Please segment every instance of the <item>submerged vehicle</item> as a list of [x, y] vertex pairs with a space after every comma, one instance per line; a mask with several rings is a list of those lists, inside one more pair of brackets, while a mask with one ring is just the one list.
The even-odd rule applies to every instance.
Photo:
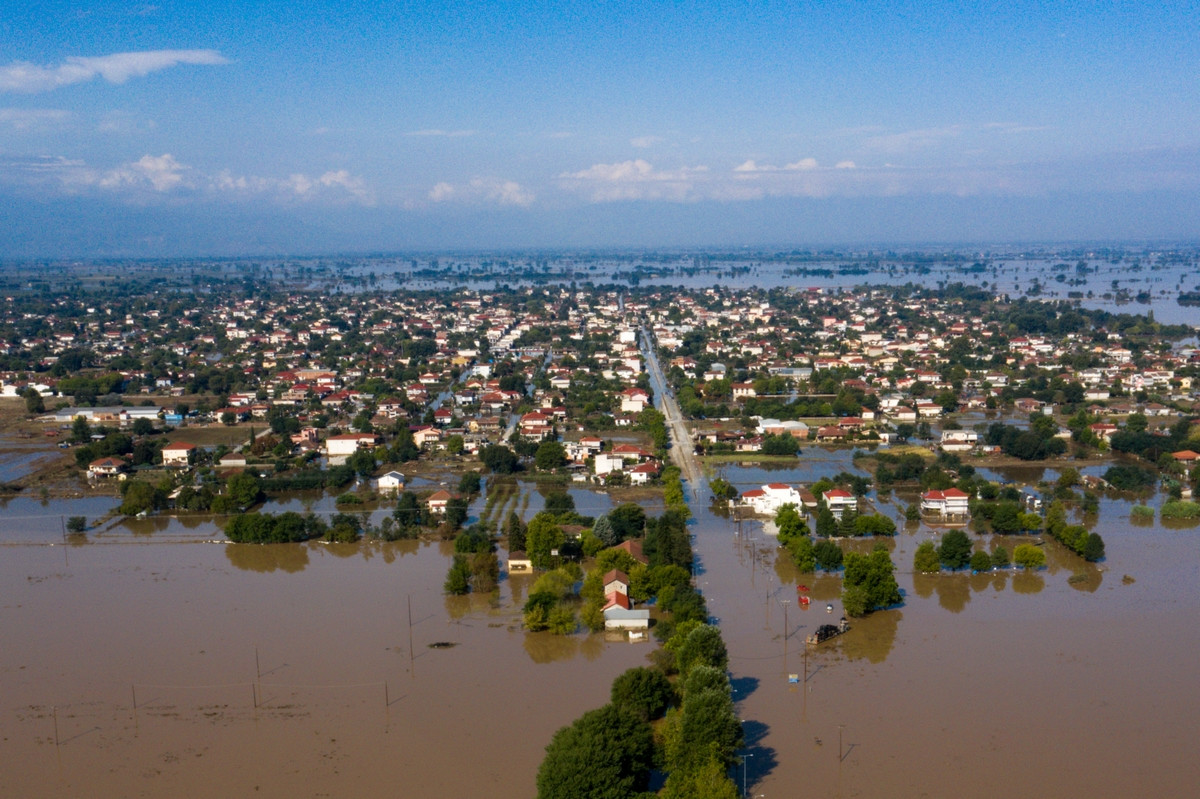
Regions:
[[835, 637], [847, 631], [849, 627], [846, 619], [843, 615], [838, 624], [827, 624], [819, 626], [816, 631], [805, 638], [806, 644], [818, 644]]

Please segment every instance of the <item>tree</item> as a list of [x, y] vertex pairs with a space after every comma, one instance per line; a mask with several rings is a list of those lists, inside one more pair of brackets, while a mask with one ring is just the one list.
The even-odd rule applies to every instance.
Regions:
[[1025, 543], [1019, 545], [1014, 549], [1013, 558], [1014, 563], [1024, 569], [1035, 569], [1045, 565], [1045, 555], [1042, 549], [1032, 544]]
[[76, 534], [85, 532], [87, 528], [87, 522], [85, 516], [71, 516], [66, 521], [66, 527], [67, 531]]
[[22, 392], [25, 400], [26, 411], [31, 414], [42, 414], [45, 410], [44, 401], [40, 393], [32, 387], [28, 387]]
[[1105, 548], [1104, 543], [1100, 535], [1094, 532], [1088, 533], [1079, 553], [1088, 561], [1093, 562], [1100, 560], [1105, 556]]
[[821, 539], [813, 546], [815, 565], [825, 571], [834, 571], [841, 567], [844, 558], [842, 549], [835, 543], [827, 539]]
[[624, 503], [611, 511], [607, 515], [617, 539], [614, 543], [619, 543], [627, 539], [640, 537], [644, 531], [645, 523], [645, 512], [639, 505], [632, 503]]
[[973, 572], [984, 572], [992, 570], [992, 557], [985, 551], [980, 550], [974, 552], [971, 557], [969, 563], [970, 567]]
[[596, 519], [593, 525], [592, 532], [604, 547], [611, 547], [621, 542], [609, 519], [608, 515], [603, 515]]
[[230, 477], [226, 486], [229, 498], [236, 507], [243, 509], [255, 504], [261, 499], [262, 495], [261, 485], [258, 477], [250, 472], [240, 472]]
[[653, 759], [653, 742], [650, 727], [629, 710], [610, 704], [584, 714], [572, 724], [559, 730], [546, 748], [546, 755], [537, 774], [537, 799], [625, 799], [646, 788]]
[[[868, 556], [853, 552], [846, 554], [845, 564], [843, 605], [849, 615], [863, 615], [877, 609], [897, 604], [901, 601], [899, 587], [894, 577], [895, 567], [884, 545], [879, 542]], [[846, 602], [848, 593], [854, 605], [858, 606], [860, 595], [864, 603], [861, 612], [856, 613], [852, 611], [861, 609]]]
[[558, 516], [575, 511], [575, 504], [574, 500], [568, 492], [559, 490], [548, 493], [545, 498], [544, 508], [545, 512]]
[[74, 443], [84, 444], [90, 441], [91, 433], [91, 428], [89, 422], [83, 415], [76, 416], [72, 424], [70, 440]]
[[461, 455], [465, 448], [465, 441], [463, 436], [459, 434], [453, 434], [448, 437], [446, 443], [446, 449], [449, 455]]
[[1007, 550], [1002, 546], [997, 546], [991, 555], [991, 559], [993, 567], [998, 569], [1007, 568], [1010, 564], [1010, 559]]
[[836, 518], [832, 512], [828, 507], [822, 506], [818, 514], [816, 522], [816, 535], [820, 538], [828, 538], [837, 534], [838, 530], [838, 526]]
[[458, 488], [459, 493], [469, 496], [480, 492], [482, 483], [480, 473], [473, 471], [468, 471], [461, 476]]
[[526, 550], [534, 568], [543, 570], [554, 568], [558, 558], [550, 553], [558, 550], [564, 542], [564, 535], [553, 515], [546, 512], [540, 512], [531, 519], [526, 530]]
[[497, 474], [511, 474], [519, 469], [519, 460], [516, 454], [505, 445], [492, 445], [483, 448], [480, 452], [480, 458], [482, 462], [488, 469]]
[[504, 533], [507, 539], [508, 548], [510, 552], [517, 551], [524, 551], [526, 546], [526, 531], [525, 526], [520, 517], [515, 511], [510, 511], [505, 522]]
[[931, 573], [940, 571], [941, 567], [941, 561], [937, 548], [932, 540], [924, 540], [918, 547], [914, 554], [914, 571], [920, 573]]
[[701, 624], [690, 631], [678, 644], [675, 649], [676, 665], [680, 675], [680, 679], [686, 681], [688, 673], [694, 666], [701, 665], [711, 666], [724, 671], [728, 665], [728, 653], [718, 628], [707, 624]]
[[132, 431], [135, 435], [142, 436], [154, 434], [155, 428], [153, 422], [149, 419], [144, 417], [139, 417], [133, 421]]
[[469, 513], [469, 506], [466, 498], [462, 496], [453, 496], [447, 502], [443, 520], [452, 528], [458, 528], [467, 520]]
[[628, 710], [646, 722], [657, 719], [664, 714], [674, 698], [674, 690], [664, 674], [657, 669], [642, 667], [630, 668], [615, 679], [611, 689], [611, 700], [613, 705]]
[[669, 774], [660, 796], [664, 799], [739, 799], [740, 793], [734, 781], [729, 777], [726, 765], [715, 755], [710, 755], [700, 765], [687, 769], [675, 769]]
[[941, 543], [938, 549], [938, 554], [942, 565], [953, 571], [963, 568], [968, 565], [972, 551], [972, 543], [964, 531], [955, 529], [948, 531], [942, 538]]
[[537, 448], [534, 458], [536, 467], [542, 471], [552, 471], [561, 467], [567, 463], [565, 449], [562, 443], [555, 441], [544, 441]]
[[132, 478], [121, 485], [123, 501], [118, 510], [121, 514], [130, 515], [136, 515], [145, 511], [158, 509], [166, 506], [166, 493], [147, 482]]
[[455, 553], [444, 585], [445, 592], [454, 595], [460, 595], [468, 593], [470, 589], [471, 568], [467, 556]]

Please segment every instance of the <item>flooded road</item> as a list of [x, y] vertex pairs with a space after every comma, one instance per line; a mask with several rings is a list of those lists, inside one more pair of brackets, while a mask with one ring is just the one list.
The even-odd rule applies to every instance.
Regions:
[[[911, 575], [913, 551], [935, 531], [913, 526], [889, 542], [905, 604], [853, 622], [850, 633], [805, 652], [804, 635], [841, 616], [839, 578], [796, 574], [786, 555], [777, 559], [775, 541], [755, 522], [743, 522], [740, 538], [733, 522], [696, 507], [696, 549], [704, 564], [700, 582], [712, 612], [720, 618], [748, 737], [746, 772], [754, 796], [942, 796], [997, 797], [1019, 795], [1117, 796], [1130, 794], [1187, 795], [1200, 776], [1189, 731], [1200, 713], [1200, 692], [1191, 676], [1200, 651], [1194, 620], [1200, 605], [1194, 589], [1200, 570], [1195, 529], [1134, 528], [1128, 524], [1128, 503], [1104, 500], [1097, 529], [1108, 544], [1108, 559], [1097, 568], [1052, 542], [1047, 544], [1048, 568], [1034, 573]], [[728, 466], [722, 475], [738, 484], [762, 470]], [[807, 583], [814, 601], [807, 611], [797, 606], [797, 583]], [[773, 472], [773, 480], [796, 481], [796, 472]], [[898, 518], [898, 508], [880, 503], [880, 509]], [[871, 541], [847, 543], [865, 552]], [[996, 540], [1011, 551], [1016, 539]]]

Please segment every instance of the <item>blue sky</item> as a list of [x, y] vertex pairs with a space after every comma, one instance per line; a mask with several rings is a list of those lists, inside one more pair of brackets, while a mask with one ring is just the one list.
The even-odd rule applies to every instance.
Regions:
[[0, 238], [0, 255], [187, 254], [489, 247], [743, 245], [1200, 238], [1200, 10], [1195, 3], [613, 2], [597, 3], [76, 3], [0, 3]]

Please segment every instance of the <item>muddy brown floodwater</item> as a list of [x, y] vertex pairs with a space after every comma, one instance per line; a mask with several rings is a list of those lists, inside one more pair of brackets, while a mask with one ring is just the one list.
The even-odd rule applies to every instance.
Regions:
[[[752, 796], [963, 797], [1193, 795], [1200, 776], [1193, 735], [1200, 712], [1200, 690], [1194, 678], [1200, 643], [1197, 625], [1198, 529], [1135, 528], [1128, 524], [1128, 505], [1105, 501], [1097, 528], [1107, 543], [1108, 559], [1099, 569], [1048, 541], [1048, 567], [1035, 573], [913, 575], [909, 573], [916, 544], [933, 533], [926, 528], [907, 531], [889, 543], [905, 598], [903, 606], [854, 621], [848, 634], [816, 647], [803, 644], [805, 634], [840, 617], [840, 579], [796, 574], [786, 556], [776, 560], [775, 541], [748, 523], [739, 539], [731, 523], [700, 510], [696, 546], [704, 562], [700, 581], [712, 612], [720, 617], [748, 739], [745, 777]], [[813, 600], [807, 611], [798, 606], [796, 583], [806, 583]]]
[[[243, 546], [203, 543], [214, 531], [181, 523], [150, 531], [111, 526], [64, 546], [54, 502], [44, 523], [31, 522], [34, 506], [12, 505], [12, 523], [0, 532], [0, 796], [382, 796], [531, 797], [543, 749], [556, 729], [606, 701], [612, 677], [645, 661], [653, 645], [523, 633], [517, 609], [529, 590], [529, 577], [505, 580], [497, 603], [482, 597], [445, 598], [441, 589], [450, 555], [448, 544]], [[698, 579], [730, 649], [733, 680], [748, 739], [743, 777], [753, 796], [1187, 796], [1200, 779], [1192, 734], [1200, 717], [1198, 604], [1200, 529], [1129, 525], [1127, 503], [1104, 501], [1097, 527], [1107, 541], [1108, 559], [1099, 569], [1048, 543], [1049, 567], [1033, 574], [915, 576], [907, 573], [916, 545], [934, 532], [919, 526], [889, 540], [905, 604], [854, 623], [848, 634], [806, 652], [803, 636], [840, 615], [839, 578], [795, 574], [757, 523], [745, 523], [740, 538], [729, 521], [695, 506]], [[806, 583], [813, 603], [804, 611], [797, 601], [796, 583]], [[876, 502], [882, 511], [896, 516], [904, 502]]]
[[[556, 729], [606, 701], [612, 677], [646, 660], [649, 644], [606, 643], [601, 637], [558, 638], [521, 632], [511, 596], [528, 590], [522, 579], [505, 583], [498, 609], [481, 598], [446, 599], [441, 593], [449, 552], [445, 545], [271, 546], [130, 542], [76, 546], [20, 545], [0, 546], [0, 697], [0, 795], [7, 797], [96, 796], [453, 796], [530, 797], [545, 745]], [[409, 649], [409, 597], [413, 648]]]

